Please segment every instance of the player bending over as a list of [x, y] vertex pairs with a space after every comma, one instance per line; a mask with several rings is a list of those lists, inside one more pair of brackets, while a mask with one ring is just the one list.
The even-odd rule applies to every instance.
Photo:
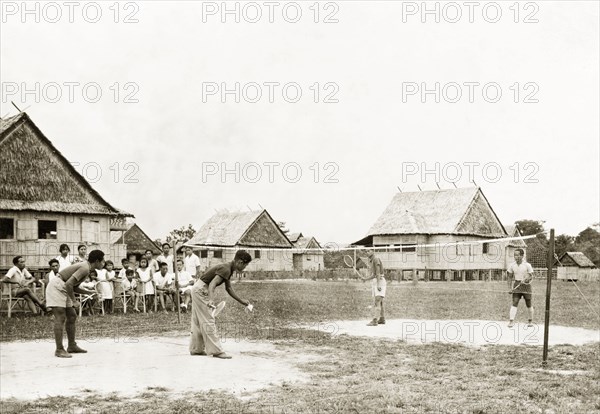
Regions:
[[372, 291], [372, 295], [374, 299], [374, 318], [366, 325], [371, 326], [376, 326], [379, 324], [385, 324], [384, 307], [384, 302], [383, 302], [386, 292], [386, 281], [383, 275], [383, 268], [381, 260], [374, 256], [374, 252], [371, 250], [367, 250], [367, 255], [369, 259], [369, 276], [362, 278], [363, 280], [367, 280], [371, 279]]

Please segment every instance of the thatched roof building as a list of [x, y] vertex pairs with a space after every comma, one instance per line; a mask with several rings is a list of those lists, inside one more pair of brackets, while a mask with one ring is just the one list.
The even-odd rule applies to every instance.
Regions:
[[161, 253], [161, 249], [156, 244], [136, 223], [128, 223], [128, 229], [123, 232], [111, 232], [111, 240], [113, 244], [125, 244], [127, 247], [127, 254], [134, 253], [138, 255], [143, 255], [146, 250], [151, 250], [154, 255], [158, 255]]
[[[522, 237], [520, 230], [516, 224], [514, 225], [504, 225], [504, 226], [509, 237]], [[508, 245], [512, 247], [525, 249], [527, 246], [524, 240], [520, 239], [516, 240], [512, 240]]]
[[374, 236], [397, 235], [462, 235], [477, 236], [489, 238], [498, 238], [508, 236], [506, 231], [479, 187], [413, 192], [405, 192], [396, 194], [383, 213], [372, 226], [365, 237], [354, 244], [361, 245], [372, 245]]
[[34, 269], [47, 267], [48, 260], [57, 255], [59, 246], [64, 243], [70, 246], [72, 253], [79, 244], [87, 245], [88, 249], [102, 249], [108, 258], [121, 257], [126, 246], [110, 244], [110, 231], [124, 229], [125, 218], [133, 216], [109, 204], [75, 169], [25, 113], [20, 114], [0, 120], [0, 268], [11, 265], [12, 257], [18, 254], [26, 256], [27, 266]]
[[226, 247], [260, 247], [293, 248], [292, 244], [266, 210], [256, 210], [247, 212], [219, 212], [212, 216], [185, 245], [199, 247], [203, 246]]
[[0, 210], [53, 212], [77, 214], [95, 214], [117, 216], [133, 216], [112, 206], [98, 193], [91, 186], [75, 169], [72, 165], [52, 144], [33, 122], [25, 112], [12, 117], [0, 120], [0, 152], [1, 156], [0, 179]]
[[559, 257], [558, 262], [561, 266], [573, 267], [584, 268], [595, 268], [595, 264], [582, 252], [565, 252]]
[[[190, 246], [199, 251], [200, 258], [204, 268], [220, 263], [231, 260], [237, 249], [244, 249], [253, 255], [253, 260], [247, 268], [248, 271], [259, 270], [279, 271], [293, 269], [293, 258], [290, 252], [293, 245], [270, 215], [265, 209], [245, 212], [219, 212], [212, 216], [185, 245]], [[226, 247], [230, 249], [220, 249]]]

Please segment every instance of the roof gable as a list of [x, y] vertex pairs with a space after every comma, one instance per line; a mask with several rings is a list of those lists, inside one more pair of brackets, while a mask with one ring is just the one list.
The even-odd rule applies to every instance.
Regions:
[[368, 232], [368, 236], [390, 234], [454, 234], [479, 235], [493, 237], [506, 237], [506, 232], [481, 191], [478, 187], [465, 188], [403, 193], [396, 194], [385, 210]]
[[186, 244], [191, 245], [226, 246], [246, 245], [252, 247], [292, 247], [291, 243], [283, 233], [271, 217], [266, 210], [258, 211], [240, 212], [219, 212], [212, 216]]
[[113, 244], [127, 244], [127, 253], [143, 253], [147, 250], [152, 250], [154, 255], [160, 254], [161, 250], [154, 242], [137, 224], [133, 224], [128, 230], [124, 232], [122, 236], [117, 239]]
[[28, 210], [70, 213], [110, 215], [131, 215], [115, 208], [105, 201], [50, 142], [24, 112], [16, 116], [2, 120], [0, 124], [0, 192], [2, 196], [0, 203], [0, 210]]
[[565, 252], [559, 259], [560, 263], [565, 266], [575, 266], [585, 268], [590, 267], [595, 267], [595, 264], [582, 252]]

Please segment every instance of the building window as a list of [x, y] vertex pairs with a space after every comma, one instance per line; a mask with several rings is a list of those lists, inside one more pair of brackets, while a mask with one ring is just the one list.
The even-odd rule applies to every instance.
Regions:
[[254, 258], [256, 259], [260, 259], [261, 255], [261, 251], [259, 250], [255, 250], [254, 253]]
[[483, 243], [482, 248], [483, 255], [484, 254], [488, 254], [489, 252], [489, 243]]
[[214, 259], [215, 258], [219, 258], [220, 260], [223, 256], [223, 251], [221, 250], [215, 250], [213, 254]]
[[200, 250], [200, 258], [207, 258], [208, 256], [208, 250]]
[[47, 220], [38, 220], [38, 239], [57, 239], [57, 221]]
[[0, 218], [0, 239], [14, 239], [14, 219], [10, 218]]
[[401, 248], [402, 252], [415, 252], [416, 250], [415, 242], [410, 244], [405, 244], [400, 246], [402, 246]]

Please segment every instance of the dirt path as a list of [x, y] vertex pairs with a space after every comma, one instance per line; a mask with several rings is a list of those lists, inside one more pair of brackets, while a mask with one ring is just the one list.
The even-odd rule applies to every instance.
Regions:
[[230, 361], [204, 356], [190, 356], [188, 350], [188, 336], [170, 337], [150, 337], [136, 338], [137, 342], [116, 342], [110, 338], [99, 339], [92, 342], [80, 341], [79, 345], [88, 350], [88, 354], [75, 354], [70, 360], [53, 357], [54, 348], [52, 342], [20, 342], [2, 343], [0, 351], [0, 396], [2, 400], [9, 398], [32, 400], [49, 396], [80, 396], [91, 391], [100, 394], [117, 393], [121, 396], [136, 397], [151, 387], [165, 387], [171, 395], [215, 389], [233, 393], [242, 398], [260, 389], [285, 382], [306, 381], [309, 377], [296, 366], [300, 363], [318, 358], [294, 349], [280, 349], [271, 343], [227, 340], [222, 345], [234, 357]]

